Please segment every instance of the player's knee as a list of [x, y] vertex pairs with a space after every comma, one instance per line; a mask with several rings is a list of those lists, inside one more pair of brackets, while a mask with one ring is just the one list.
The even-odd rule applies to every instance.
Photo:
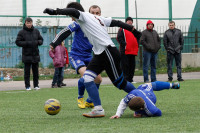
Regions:
[[95, 79], [95, 83], [97, 84], [101, 84], [102, 80], [102, 78], [99, 74]]
[[84, 76], [83, 74], [84, 83], [86, 83], [94, 81], [94, 79], [98, 76], [93, 72], [89, 71], [85, 71]]

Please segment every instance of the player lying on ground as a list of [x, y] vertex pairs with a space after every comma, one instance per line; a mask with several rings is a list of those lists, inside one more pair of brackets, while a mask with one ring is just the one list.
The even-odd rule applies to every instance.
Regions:
[[146, 116], [146, 117], [155, 116], [161, 116], [162, 114], [161, 110], [155, 106], [156, 102], [156, 97], [153, 91], [160, 91], [166, 89], [178, 89], [180, 88], [180, 84], [177, 82], [178, 83], [173, 83], [158, 81], [154, 82], [153, 82], [140, 85], [138, 88], [132, 91], [124, 97], [121, 101], [119, 105], [116, 114], [113, 116], [109, 118], [113, 119], [116, 118], [120, 118], [123, 114], [126, 108], [128, 107], [132, 110], [136, 112], [134, 112], [134, 117], [136, 118]]
[[[92, 118], [93, 117], [104, 117], [105, 113], [103, 107], [101, 106], [101, 102], [98, 90], [94, 82], [94, 79], [104, 70], [105, 70], [113, 84], [118, 88], [123, 90], [128, 93], [132, 91], [132, 90], [136, 88], [129, 82], [127, 82], [124, 78], [121, 67], [120, 66], [120, 54], [114, 43], [112, 41], [107, 31], [107, 27], [112, 27], [117, 26], [126, 29], [130, 31], [134, 34], [135, 30], [133, 26], [124, 23], [120, 21], [114, 20], [111, 19], [113, 18], [107, 18], [100, 16], [96, 16], [89, 13], [80, 11], [83, 8], [81, 4], [76, 2], [72, 2], [67, 5], [67, 8], [63, 9], [59, 9], [55, 10], [47, 8], [43, 12], [52, 15], [68, 15], [74, 18], [79, 24], [82, 30], [89, 40], [90, 42], [93, 46], [94, 55], [85, 72], [83, 78], [86, 89], [94, 104], [94, 107], [91, 112], [87, 113], [84, 113], [83, 116]], [[52, 45], [52, 47], [56, 47], [56, 45]]]

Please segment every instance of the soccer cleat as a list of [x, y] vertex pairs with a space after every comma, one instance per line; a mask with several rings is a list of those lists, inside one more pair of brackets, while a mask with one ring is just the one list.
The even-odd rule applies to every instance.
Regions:
[[90, 103], [86, 101], [85, 103], [85, 107], [92, 108], [94, 107], [94, 104], [92, 102]]
[[29, 87], [27, 87], [26, 90], [29, 91], [32, 89]]
[[36, 90], [37, 90], [41, 89], [38, 87], [33, 88]]
[[182, 78], [180, 79], [177, 80], [179, 81], [184, 81]]
[[61, 86], [66, 86], [66, 84], [65, 83], [61, 83]]
[[105, 115], [104, 109], [100, 110], [92, 109], [92, 111], [88, 113], [83, 113], [83, 116], [87, 117], [92, 118], [104, 117]]
[[85, 109], [85, 103], [84, 98], [81, 98], [77, 99], [78, 103], [78, 107], [82, 109]]
[[180, 87], [180, 83], [176, 82], [174, 83], [172, 83], [172, 89], [179, 89]]

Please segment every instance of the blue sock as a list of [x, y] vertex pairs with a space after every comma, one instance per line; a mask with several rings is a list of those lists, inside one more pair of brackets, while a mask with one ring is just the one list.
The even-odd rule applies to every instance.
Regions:
[[86, 89], [94, 104], [94, 106], [102, 105], [101, 104], [101, 100], [100, 99], [98, 90], [94, 82], [93, 81], [91, 82], [84, 83]]
[[91, 97], [88, 96], [87, 100], [86, 101], [86, 102], [91, 103], [92, 103], [92, 101]]
[[[92, 103], [92, 100], [90, 96], [89, 95], [86, 101], [86, 102], [91, 103]], [[98, 90], [100, 86], [100, 84], [95, 83], [97, 88]]]
[[127, 81], [127, 85], [126, 86], [123, 90], [128, 93], [135, 89], [136, 89], [133, 85], [132, 83], [131, 85], [131, 83]]
[[156, 82], [152, 82], [152, 87], [154, 91], [160, 91], [165, 89], [169, 89], [170, 87], [170, 83], [169, 82], [157, 81]]
[[80, 78], [78, 82], [78, 96], [79, 94], [78, 99], [80, 98], [83, 98], [84, 93], [85, 89], [84, 80], [83, 78]]
[[100, 86], [100, 84], [95, 83], [97, 88], [98, 90]]

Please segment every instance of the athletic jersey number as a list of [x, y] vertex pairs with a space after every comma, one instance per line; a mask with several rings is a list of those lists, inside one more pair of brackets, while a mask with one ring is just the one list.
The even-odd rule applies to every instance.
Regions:
[[99, 22], [103, 27], [104, 25], [100, 19], [95, 16], [94, 16]]

